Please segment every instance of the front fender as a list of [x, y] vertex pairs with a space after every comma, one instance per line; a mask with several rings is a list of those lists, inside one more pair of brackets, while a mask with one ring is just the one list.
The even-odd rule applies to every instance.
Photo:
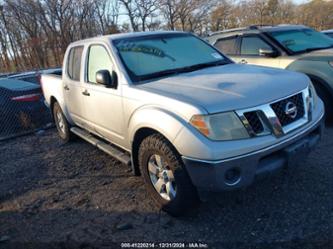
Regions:
[[[179, 133], [183, 127], [188, 125], [187, 121], [175, 114], [169, 111], [159, 107], [143, 107], [136, 111], [131, 117], [128, 124], [129, 138], [130, 143], [133, 143], [136, 132], [143, 128], [149, 128], [155, 130], [160, 133], [165, 137], [172, 143], [176, 138]], [[178, 147], [174, 145], [176, 149]]]
[[333, 96], [333, 69], [329, 64], [327, 61], [321, 61], [301, 60], [296, 60], [287, 67], [286, 69], [303, 73], [309, 76], [309, 77], [316, 78], [320, 79], [321, 84], [323, 84], [325, 88], [329, 90], [331, 95]]

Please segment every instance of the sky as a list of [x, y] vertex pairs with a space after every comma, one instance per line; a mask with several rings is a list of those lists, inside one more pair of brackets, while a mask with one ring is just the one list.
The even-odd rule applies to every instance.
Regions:
[[309, 1], [305, 0], [293, 0], [293, 2], [297, 4], [301, 4]]

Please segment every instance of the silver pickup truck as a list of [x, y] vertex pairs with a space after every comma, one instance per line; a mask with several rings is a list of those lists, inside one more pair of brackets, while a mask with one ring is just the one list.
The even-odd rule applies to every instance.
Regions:
[[180, 32], [146, 33], [122, 34], [99, 37], [71, 43], [65, 54], [62, 75], [42, 75], [41, 82], [47, 105], [51, 108], [59, 136], [67, 143], [75, 135], [84, 139], [132, 168], [135, 175], [142, 175], [149, 193], [158, 206], [173, 215], [179, 215], [196, 204], [202, 193], [236, 189], [251, 184], [257, 176], [271, 172], [294, 163], [308, 153], [321, 138], [324, 109], [322, 101], [318, 98], [309, 78], [303, 74], [276, 69], [236, 64], [206, 42], [191, 34]]

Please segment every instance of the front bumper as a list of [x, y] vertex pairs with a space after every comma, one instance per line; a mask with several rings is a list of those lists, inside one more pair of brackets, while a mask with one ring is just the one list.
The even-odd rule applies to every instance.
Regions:
[[289, 165], [291, 165], [304, 158], [320, 140], [323, 130], [323, 118], [320, 118], [316, 123], [299, 133], [279, 143], [263, 149], [240, 156], [217, 161], [199, 160], [186, 157], [182, 157], [183, 161], [192, 181], [195, 186], [201, 190], [216, 191], [230, 190], [248, 186], [258, 177], [275, 171]]

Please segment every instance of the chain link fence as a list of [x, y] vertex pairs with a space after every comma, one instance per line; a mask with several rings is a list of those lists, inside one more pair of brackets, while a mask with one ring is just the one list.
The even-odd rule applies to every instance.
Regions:
[[44, 99], [40, 85], [16, 79], [0, 78], [0, 141], [3, 140], [33, 132], [53, 126], [50, 110], [44, 105]]

